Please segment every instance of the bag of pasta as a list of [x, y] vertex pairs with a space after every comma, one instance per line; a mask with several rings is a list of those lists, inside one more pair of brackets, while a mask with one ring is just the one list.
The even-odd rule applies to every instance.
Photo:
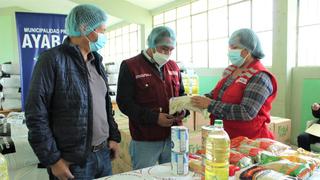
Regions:
[[245, 145], [241, 145], [235, 148], [235, 150], [245, 155], [250, 157], [253, 161], [259, 163], [261, 160], [261, 154], [270, 154], [271, 156], [271, 153], [262, 149], [248, 145], [244, 144]]
[[293, 162], [309, 164], [310, 167], [312, 171], [313, 171], [319, 167], [320, 165], [320, 159], [318, 158], [313, 157], [305, 155], [306, 154], [301, 154], [297, 151], [293, 150], [288, 150], [279, 155], [282, 159], [286, 159], [289, 160]]
[[320, 154], [318, 154], [305, 150], [302, 148], [298, 148], [297, 151], [298, 153], [303, 155], [310, 156], [311, 157], [320, 159]]
[[298, 178], [286, 175], [276, 171], [264, 168], [265, 167], [255, 165], [255, 166], [250, 167], [248, 168], [242, 169], [238, 172], [236, 174], [236, 179], [245, 180], [276, 180], [274, 179], [281, 180], [298, 180]]
[[263, 167], [267, 169], [269, 169], [277, 171], [281, 173], [302, 179], [306, 179], [309, 177], [310, 177], [312, 171], [311, 170], [310, 166], [307, 164], [291, 162], [291, 161], [284, 159], [285, 160], [276, 161], [261, 165]]
[[252, 159], [241, 153], [231, 149], [230, 151], [230, 155], [229, 160], [230, 164], [236, 165], [237, 166], [241, 168], [243, 168], [249, 166], [253, 164]]
[[248, 145], [262, 149], [270, 152], [274, 154], [280, 154], [284, 151], [291, 148], [290, 147], [290, 146], [284, 144], [274, 140], [266, 138], [260, 138], [253, 140], [246, 137], [241, 136], [231, 140], [231, 148], [240, 146], [241, 145]]
[[241, 145], [246, 144], [251, 144], [253, 140], [250, 139], [246, 137], [242, 136], [238, 136], [238, 137], [231, 139], [230, 146], [231, 148], [235, 148]]
[[257, 139], [256, 139], [249, 145], [253, 146], [258, 147], [265, 150], [277, 155], [280, 154], [285, 151], [291, 148], [287, 145], [277, 141], [271, 139], [265, 138], [259, 138]]

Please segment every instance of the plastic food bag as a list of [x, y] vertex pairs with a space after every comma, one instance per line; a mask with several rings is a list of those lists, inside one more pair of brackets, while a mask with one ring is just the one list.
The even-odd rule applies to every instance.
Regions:
[[288, 150], [284, 152], [278, 157], [281, 157], [282, 159], [286, 159], [290, 161], [295, 162], [309, 164], [310, 167], [312, 171], [313, 171], [319, 167], [320, 165], [320, 159], [315, 157], [308, 156], [304, 154], [300, 154], [298, 151], [292, 150]]
[[253, 143], [249, 145], [253, 146], [258, 147], [265, 150], [273, 153], [274, 154], [280, 154], [291, 147], [287, 145], [277, 141], [271, 139], [265, 138], [257, 138], [259, 139], [255, 139]]
[[231, 148], [235, 148], [243, 144], [249, 144], [253, 142], [254, 141], [248, 138], [243, 136], [241, 136], [231, 139], [231, 143], [230, 146]]
[[196, 173], [203, 175], [204, 175], [205, 171], [205, 169], [203, 159], [202, 157], [197, 155], [191, 154], [189, 154], [189, 169]]
[[39, 161], [32, 149], [28, 141], [27, 137], [22, 136], [19, 136], [15, 137], [0, 137], [0, 142], [4, 143], [0, 145], [2, 146], [2, 150], [0, 147], [0, 152], [3, 154], [6, 159], [8, 166], [10, 170], [14, 169], [18, 169], [39, 163]]
[[298, 178], [292, 177], [278, 172], [273, 170], [267, 169], [261, 166], [254, 166], [247, 168], [243, 169], [236, 173], [236, 179], [245, 180], [254, 180], [252, 179], [259, 180], [298, 180]]
[[310, 156], [311, 157], [320, 159], [320, 154], [318, 154], [305, 150], [302, 148], [298, 148], [297, 151], [298, 153], [303, 155]]
[[231, 147], [233, 148], [237, 147], [241, 145], [248, 145], [262, 149], [270, 152], [276, 155], [281, 153], [288, 149], [290, 149], [290, 146], [284, 144], [274, 140], [265, 138], [260, 138], [253, 140], [246, 137], [241, 136], [231, 140]]
[[261, 160], [261, 154], [263, 153], [272, 155], [271, 154], [271, 153], [262, 149], [255, 147], [247, 145], [242, 145], [238, 146], [235, 150], [245, 155], [250, 157], [255, 162], [259, 163]]
[[229, 160], [230, 164], [236, 165], [237, 166], [241, 168], [243, 168], [249, 166], [253, 164], [252, 159], [241, 153], [234, 150], [231, 150], [230, 152], [230, 156]]
[[206, 114], [206, 110], [205, 109], [201, 109], [193, 106], [191, 102], [191, 96], [182, 96], [178, 97], [174, 97], [170, 99], [169, 104], [169, 114], [173, 114], [177, 112], [180, 112], [185, 109], [202, 113], [204, 115]]
[[261, 165], [263, 168], [274, 170], [284, 174], [304, 179], [308, 178], [311, 174], [311, 169], [308, 164], [305, 164], [292, 162], [288, 160], [279, 160], [281, 161], [276, 161]]

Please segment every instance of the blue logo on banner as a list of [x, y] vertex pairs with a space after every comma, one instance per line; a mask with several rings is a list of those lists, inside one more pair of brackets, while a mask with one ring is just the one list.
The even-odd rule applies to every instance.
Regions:
[[64, 27], [66, 15], [49, 14], [35, 13], [28, 13], [16, 12], [16, 22], [18, 37], [18, 45], [20, 57], [21, 80], [22, 106], [23, 111], [26, 98], [28, 94], [29, 86], [32, 74], [33, 68], [38, 58], [39, 54], [45, 50], [56, 46], [61, 44], [66, 37]]

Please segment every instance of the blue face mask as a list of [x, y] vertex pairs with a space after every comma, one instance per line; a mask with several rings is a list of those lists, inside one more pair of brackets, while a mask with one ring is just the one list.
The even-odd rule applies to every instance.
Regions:
[[232, 64], [238, 67], [239, 67], [245, 62], [245, 58], [242, 57], [241, 54], [242, 49], [230, 49], [228, 53], [229, 60], [230, 60]]
[[98, 36], [98, 37], [96, 41], [95, 42], [91, 42], [90, 40], [89, 45], [91, 51], [97, 51], [104, 47], [107, 41], [107, 39], [105, 35], [101, 33], [96, 33], [98, 32], [92, 31], [95, 32]]

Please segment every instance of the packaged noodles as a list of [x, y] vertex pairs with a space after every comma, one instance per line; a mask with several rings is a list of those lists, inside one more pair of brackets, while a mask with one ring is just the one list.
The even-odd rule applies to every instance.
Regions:
[[[278, 157], [281, 157], [282, 159], [286, 159], [290, 161], [295, 162], [309, 164], [310, 167], [312, 171], [316, 169], [320, 166], [320, 159], [315, 157], [309, 156], [308, 157], [307, 153], [302, 154], [297, 151], [293, 150], [288, 150], [284, 152]], [[305, 152], [307, 152], [306, 150]]]
[[236, 173], [236, 179], [245, 180], [276, 180], [298, 180], [298, 178], [289, 176], [278, 172], [273, 170], [267, 169], [261, 166], [256, 166], [256, 165], [251, 167], [243, 169]]
[[297, 177], [300, 179], [306, 179], [311, 176], [312, 171], [308, 164], [298, 163], [292, 162], [288, 160], [279, 160], [281, 161], [276, 161], [261, 165], [263, 167], [267, 169], [269, 169], [277, 171], [281, 173], [295, 177]]
[[236, 165], [237, 166], [241, 168], [243, 168], [249, 166], [253, 164], [252, 159], [241, 153], [234, 150], [231, 150], [230, 152], [230, 156], [229, 160], [230, 164]]
[[272, 155], [271, 154], [271, 153], [262, 149], [255, 147], [247, 145], [241, 145], [234, 149], [237, 151], [245, 155], [250, 157], [253, 161], [259, 163], [261, 160], [261, 154], [263, 153]]
[[297, 151], [300, 155], [301, 154], [315, 158], [316, 158], [320, 159], [320, 154], [313, 153], [309, 151], [305, 150], [302, 148], [298, 148]]
[[290, 147], [290, 146], [284, 144], [274, 140], [265, 138], [260, 138], [253, 140], [246, 137], [240, 136], [231, 140], [231, 147], [234, 148], [235, 148], [242, 145], [248, 145], [262, 149], [270, 152], [273, 154], [280, 154], [284, 151], [291, 148]]

